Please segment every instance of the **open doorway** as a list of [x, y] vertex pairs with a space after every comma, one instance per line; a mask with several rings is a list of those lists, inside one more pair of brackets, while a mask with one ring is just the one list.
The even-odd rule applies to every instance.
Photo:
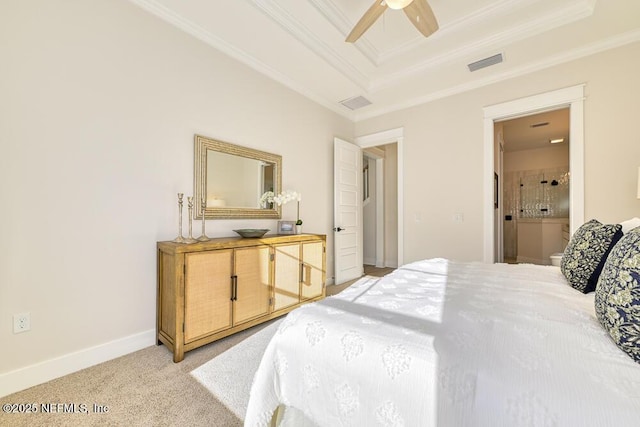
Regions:
[[[404, 135], [404, 128], [396, 128], [358, 137], [354, 140], [358, 146], [367, 151], [370, 157], [374, 153], [380, 154], [380, 149], [384, 155], [382, 160], [376, 157], [375, 162], [377, 169], [376, 175], [378, 182], [383, 182], [382, 188], [378, 187], [377, 192], [383, 191], [383, 204], [376, 203], [376, 212], [383, 212], [376, 216], [375, 258], [377, 263], [372, 268], [381, 269], [392, 269], [404, 263], [404, 189], [403, 174], [404, 161], [403, 157]], [[369, 184], [372, 180], [372, 174], [370, 169]]]
[[484, 216], [483, 260], [488, 263], [501, 262], [500, 251], [495, 248], [501, 245], [502, 233], [499, 220], [502, 216], [502, 204], [497, 199], [496, 185], [500, 186], [501, 182], [499, 139], [495, 138], [495, 123], [509, 119], [526, 116], [536, 113], [569, 107], [570, 135], [569, 143], [571, 179], [569, 185], [570, 196], [569, 201], [569, 236], [584, 222], [584, 85], [578, 85], [490, 106], [483, 108], [484, 118], [484, 182], [483, 186]]
[[393, 245], [393, 249], [385, 250], [385, 255], [395, 255], [394, 266], [403, 265], [403, 218], [404, 214], [403, 169], [403, 127], [358, 137], [352, 143], [334, 137], [334, 280], [334, 284], [340, 285], [363, 274], [364, 266], [363, 260], [362, 181], [362, 149], [387, 145], [395, 147], [395, 161], [388, 161], [389, 165], [395, 165], [395, 182], [385, 186], [389, 190], [395, 189], [394, 198], [387, 197], [385, 205], [391, 205], [390, 200], [395, 201], [389, 215], [385, 215], [385, 223], [389, 223], [391, 217], [394, 221], [393, 227], [385, 226], [385, 232], [393, 232], [392, 236], [385, 235], [385, 246]]
[[369, 275], [380, 276], [389, 272], [398, 267], [398, 168], [398, 150], [397, 143], [393, 143], [363, 148], [363, 254], [364, 272]]
[[570, 175], [569, 148], [570, 128], [569, 107], [558, 109], [497, 122], [495, 124], [496, 132], [502, 134], [499, 138], [501, 146], [499, 167], [501, 179], [499, 199], [500, 198], [502, 237], [498, 253], [502, 254], [502, 261], [509, 263], [528, 263], [544, 265], [550, 265], [552, 255], [563, 251], [567, 243], [564, 237], [568, 234], [568, 228], [570, 211], [569, 194]]

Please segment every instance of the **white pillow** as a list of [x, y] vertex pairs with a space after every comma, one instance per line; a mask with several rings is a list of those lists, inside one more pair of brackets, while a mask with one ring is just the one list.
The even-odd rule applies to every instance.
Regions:
[[625, 234], [631, 230], [639, 226], [640, 226], [640, 218], [636, 217], [630, 219], [620, 223], [622, 227], [622, 232]]

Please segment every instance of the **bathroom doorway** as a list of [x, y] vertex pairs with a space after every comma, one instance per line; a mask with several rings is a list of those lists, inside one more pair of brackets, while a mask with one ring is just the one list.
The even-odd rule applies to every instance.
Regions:
[[[498, 144], [502, 144], [501, 137], [500, 123], [511, 119], [569, 107], [570, 125], [570, 139], [569, 143], [570, 157], [570, 209], [569, 234], [573, 232], [584, 223], [584, 180], [585, 176], [584, 163], [584, 135], [585, 119], [584, 115], [585, 85], [581, 84], [483, 107], [484, 136], [483, 140], [484, 166], [483, 189], [483, 261], [488, 263], [503, 262], [503, 241], [502, 227], [503, 223], [502, 200], [496, 188], [502, 189], [502, 157]], [[499, 177], [496, 181], [496, 173]]]
[[562, 108], [495, 123], [496, 130], [500, 135], [499, 140], [502, 146], [501, 173], [502, 242], [504, 263], [529, 263], [547, 265], [551, 263], [550, 255], [563, 251], [566, 244], [564, 236], [568, 234], [570, 213], [570, 155], [569, 151], [570, 123], [570, 108]]

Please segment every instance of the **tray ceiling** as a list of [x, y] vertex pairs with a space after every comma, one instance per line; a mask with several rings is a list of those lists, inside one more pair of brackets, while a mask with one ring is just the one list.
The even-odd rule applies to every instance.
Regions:
[[[190, 0], [129, 0], [141, 7], [292, 89], [338, 113], [355, 121], [380, 115], [476, 88], [640, 40], [640, 0], [428, 0], [441, 26], [436, 33], [426, 39], [417, 31], [402, 11], [388, 9], [355, 44], [343, 41], [373, 0], [238, 0], [232, 1]], [[469, 71], [467, 64], [502, 53], [504, 62], [473, 72]], [[354, 111], [339, 102], [359, 96], [366, 98], [372, 103]]]

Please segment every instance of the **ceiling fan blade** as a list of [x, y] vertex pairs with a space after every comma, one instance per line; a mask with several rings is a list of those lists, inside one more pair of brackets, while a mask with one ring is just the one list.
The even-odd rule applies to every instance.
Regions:
[[439, 27], [435, 16], [427, 0], [413, 0], [410, 4], [403, 9], [407, 16], [418, 30], [426, 37], [434, 33]]
[[347, 37], [345, 41], [351, 43], [352, 43], [359, 39], [362, 35], [384, 12], [387, 8], [385, 1], [376, 0], [373, 5], [369, 8], [358, 22], [354, 27]]

